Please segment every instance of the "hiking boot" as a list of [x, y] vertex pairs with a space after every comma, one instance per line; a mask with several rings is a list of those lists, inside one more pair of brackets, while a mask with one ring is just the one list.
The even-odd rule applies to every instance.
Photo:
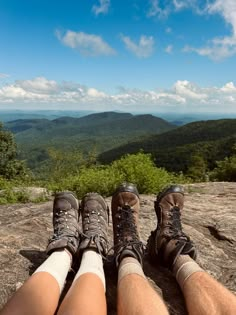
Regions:
[[88, 193], [83, 197], [80, 210], [81, 210], [83, 231], [82, 235], [82, 239], [79, 247], [79, 251], [82, 251], [86, 249], [90, 249], [95, 251], [102, 255], [103, 258], [105, 258], [107, 254], [108, 248], [108, 227], [109, 213], [109, 209], [103, 197], [96, 193]]
[[48, 255], [49, 254], [56, 250], [61, 250], [66, 248], [73, 256], [76, 252], [78, 248], [79, 238], [79, 229], [78, 225], [79, 213], [79, 203], [75, 195], [71, 192], [60, 192], [55, 195], [53, 206], [53, 223], [54, 231], [53, 235], [49, 241], [46, 251]]
[[136, 186], [130, 183], [122, 183], [117, 189], [113, 195], [112, 200], [112, 217], [113, 223], [114, 245], [114, 251], [116, 262], [117, 268], [121, 260], [125, 257], [133, 257], [139, 261], [142, 265], [143, 249], [143, 245], [140, 240], [139, 231], [139, 227], [138, 222], [140, 205], [139, 198], [139, 194]]
[[155, 231], [152, 231], [148, 240], [147, 249], [149, 256], [153, 262], [159, 261], [163, 265], [171, 270], [179, 255], [188, 255], [194, 259], [196, 259], [196, 250], [191, 240], [182, 230], [181, 217], [181, 213], [184, 203], [184, 192], [183, 187], [176, 185], [172, 185], [159, 194], [155, 202], [155, 210], [157, 218], [157, 227]]

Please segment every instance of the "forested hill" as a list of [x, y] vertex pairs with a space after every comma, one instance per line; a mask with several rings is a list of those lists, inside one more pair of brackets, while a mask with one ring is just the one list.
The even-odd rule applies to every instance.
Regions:
[[135, 153], [141, 150], [147, 153], [151, 153], [154, 155], [157, 165], [164, 167], [172, 171], [186, 171], [193, 155], [201, 155], [209, 164], [210, 169], [215, 166], [215, 161], [220, 160], [232, 153], [233, 146], [236, 142], [236, 119], [223, 119], [221, 120], [201, 121], [191, 123], [159, 135], [154, 135], [142, 140], [133, 142], [113, 149], [103, 153], [100, 155], [99, 160], [106, 163], [110, 162], [118, 158], [127, 153]]
[[61, 117], [54, 120], [40, 119], [35, 119], [17, 120], [9, 122], [5, 126], [17, 135], [18, 139], [26, 137], [33, 132], [36, 136], [41, 137], [45, 132], [48, 136], [55, 137], [59, 135], [68, 135], [72, 136], [81, 133], [100, 134], [109, 133], [107, 134], [134, 133], [139, 134], [148, 132], [154, 134], [166, 131], [174, 128], [175, 126], [160, 118], [149, 115], [139, 115], [135, 116], [128, 113], [104, 112], [105, 113], [92, 114], [81, 118], [65, 117]]
[[15, 134], [16, 141], [21, 152], [21, 158], [32, 161], [28, 166], [36, 165], [37, 162], [47, 159], [47, 149], [51, 146], [60, 150], [76, 148], [82, 152], [88, 153], [93, 150], [100, 153], [126, 143], [148, 136], [162, 133], [177, 127], [160, 118], [150, 115], [134, 115], [127, 113], [105, 112], [103, 113], [91, 114], [80, 118], [62, 117], [53, 120], [41, 119], [35, 119], [17, 120], [6, 123], [4, 126]]

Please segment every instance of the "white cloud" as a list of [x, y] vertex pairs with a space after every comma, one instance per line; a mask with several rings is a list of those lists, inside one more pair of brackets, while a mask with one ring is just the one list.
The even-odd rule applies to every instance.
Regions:
[[208, 45], [204, 47], [199, 48], [195, 48], [190, 46], [186, 46], [183, 48], [183, 52], [194, 52], [200, 55], [201, 56], [206, 56], [215, 61], [218, 61], [232, 56], [236, 54], [236, 44], [226, 45], [222, 43], [216, 44], [214, 44], [214, 40], [210, 41], [209, 41]]
[[230, 93], [234, 92], [232, 93], [236, 93], [236, 87], [233, 82], [228, 82], [228, 83], [224, 85], [221, 89], [222, 92]]
[[230, 57], [236, 54], [236, 0], [216, 0], [207, 4], [203, 12], [206, 14], [218, 14], [222, 16], [226, 23], [231, 26], [231, 35], [223, 37], [217, 37], [209, 40], [205, 46], [199, 48], [187, 46], [182, 50], [185, 52], [195, 52], [202, 56], [206, 56], [214, 60], [220, 60], [225, 58]]
[[186, 80], [178, 80], [171, 89], [162, 90], [158, 89], [154, 90], [147, 90], [120, 88], [117, 93], [112, 94], [108, 94], [93, 87], [87, 87], [74, 82], [57, 82], [53, 80], [49, 80], [43, 77], [39, 77], [31, 80], [18, 80], [10, 84], [6, 84], [0, 87], [0, 105], [4, 106], [14, 106], [14, 108], [30, 105], [32, 110], [32, 106], [43, 108], [41, 107], [51, 108], [55, 105], [58, 109], [66, 107], [76, 109], [107, 110], [153, 111], [208, 112], [221, 112], [223, 113], [236, 112], [236, 87], [234, 82], [229, 82], [221, 87], [200, 87]]
[[204, 13], [207, 1], [191, 0], [172, 0], [173, 9], [176, 11], [179, 11], [185, 9], [192, 9], [195, 13], [199, 14], [203, 14]]
[[188, 99], [202, 100], [207, 98], [207, 94], [203, 93], [202, 92], [197, 86], [190, 83], [189, 81], [185, 80], [183, 81], [179, 80], [174, 84], [174, 88], [177, 95], [181, 95], [183, 97], [190, 98]]
[[178, 12], [187, 9], [191, 9], [195, 13], [201, 15], [211, 15], [216, 14], [220, 15], [224, 19], [227, 24], [231, 26], [231, 32], [228, 36], [222, 37], [218, 37], [208, 40], [204, 46], [200, 47], [194, 47], [190, 45], [186, 45], [183, 50], [185, 52], [195, 52], [201, 56], [205, 56], [213, 60], [217, 61], [226, 58], [230, 57], [236, 54], [236, 0], [203, 0], [205, 1], [193, 0], [150, 0], [150, 6], [149, 10], [147, 14], [148, 17], [157, 17], [159, 18], [168, 17], [169, 14]]
[[147, 13], [147, 17], [151, 17], [166, 18], [172, 13], [175, 12], [173, 13], [186, 9], [192, 9], [195, 13], [200, 14], [204, 13], [206, 4], [206, 1], [204, 1], [204, 6], [200, 5], [200, 4], [199, 0], [150, 0], [149, 2], [150, 4], [149, 9]]
[[94, 5], [92, 8], [93, 13], [97, 16], [97, 15], [102, 14], [107, 14], [110, 6], [110, 0], [99, 0], [99, 5]]
[[147, 17], [154, 17], [156, 16], [160, 18], [167, 17], [169, 13], [169, 5], [164, 6], [164, 8], [161, 7], [160, 2], [159, 0], [150, 0], [150, 5], [149, 9], [147, 13]]
[[215, 1], [208, 4], [207, 9], [209, 13], [213, 14], [217, 13], [221, 15], [222, 15], [226, 22], [230, 24], [232, 26], [233, 36], [235, 36], [236, 34], [236, 1], [232, 0], [215, 0]]
[[36, 93], [47, 94], [56, 93], [58, 89], [58, 87], [57, 82], [53, 80], [47, 80], [46, 78], [42, 77], [37, 77], [31, 80], [17, 80], [15, 84], [17, 86], [15, 87], [21, 88], [25, 91], [28, 92]]
[[0, 73], [0, 79], [4, 79], [10, 76], [10, 75], [4, 73]]
[[138, 57], [141, 58], [145, 58], [149, 57], [153, 54], [154, 48], [154, 38], [151, 36], [146, 36], [144, 35], [140, 36], [139, 42], [137, 43], [136, 43], [127, 36], [121, 35], [121, 40], [124, 42], [126, 49], [130, 51]]
[[165, 52], [169, 54], [171, 54], [173, 51], [173, 45], [169, 45], [165, 48]]
[[56, 35], [60, 42], [69, 47], [73, 49], [77, 49], [82, 55], [89, 56], [111, 55], [112, 55], [116, 54], [115, 50], [107, 43], [100, 36], [92, 34], [87, 34], [83, 32], [76, 32], [68, 30], [63, 35], [60, 31], [56, 30]]

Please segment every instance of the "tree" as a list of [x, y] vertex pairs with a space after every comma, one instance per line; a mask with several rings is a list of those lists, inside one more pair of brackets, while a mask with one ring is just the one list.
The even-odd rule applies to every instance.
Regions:
[[49, 158], [48, 163], [45, 168], [45, 170], [47, 173], [47, 177], [55, 181], [57, 181], [67, 176], [75, 175], [73, 176], [75, 176], [79, 174], [82, 167], [86, 165], [87, 165], [82, 153], [77, 149], [75, 148], [71, 148], [71, 150], [59, 150], [52, 147], [48, 149], [48, 154]]
[[206, 174], [207, 164], [205, 160], [201, 155], [197, 154], [196, 154], [191, 157], [190, 165], [188, 169], [187, 175], [196, 181], [205, 181], [206, 179]]
[[27, 174], [27, 170], [25, 166], [24, 162], [17, 159], [17, 148], [14, 137], [12, 133], [3, 129], [3, 125], [4, 124], [0, 123], [0, 176], [7, 179], [14, 179], [19, 177], [23, 177]]
[[211, 178], [214, 180], [225, 181], [235, 182], [236, 180], [236, 155], [232, 155], [231, 157], [226, 157], [223, 161], [219, 161], [217, 162], [217, 166], [213, 171], [211, 175]]

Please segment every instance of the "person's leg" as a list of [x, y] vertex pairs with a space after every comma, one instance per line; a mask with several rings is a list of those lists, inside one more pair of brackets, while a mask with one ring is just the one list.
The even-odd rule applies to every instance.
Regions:
[[38, 315], [44, 314], [47, 315], [51, 315], [55, 313], [62, 288], [71, 264], [71, 258], [69, 253], [65, 251], [59, 251], [51, 254], [50, 256], [14, 295], [8, 302], [0, 313], [2, 315], [13, 315], [11, 314], [20, 315]]
[[79, 251], [83, 253], [80, 267], [71, 287], [63, 301], [58, 311], [57, 315], [73, 315], [77, 314], [88, 315], [106, 315], [105, 283], [105, 279], [102, 256], [106, 256], [108, 244], [108, 208], [103, 198], [99, 195], [95, 193], [90, 193], [85, 196], [82, 201], [81, 206], [83, 233], [82, 241], [79, 246]]
[[155, 204], [155, 209], [158, 222], [156, 230], [152, 232], [149, 238], [147, 248], [151, 261], [155, 263], [159, 262], [173, 272], [183, 292], [185, 298], [188, 311], [190, 315], [231, 315], [236, 314], [236, 297], [204, 271], [194, 260], [196, 257], [196, 250], [193, 243], [187, 235], [183, 233], [180, 217], [184, 202], [184, 192], [181, 186], [174, 185], [168, 188], [158, 195]]
[[154, 290], [151, 286], [143, 273], [142, 266], [143, 246], [139, 238], [138, 223], [139, 209], [140, 205], [138, 192], [136, 187], [132, 184], [125, 183], [119, 187], [113, 196], [112, 201], [113, 233], [114, 231], [114, 248], [116, 260], [116, 264], [118, 269], [118, 298], [117, 303], [118, 315], [132, 314], [139, 315], [152, 315], [156, 314], [165, 315], [169, 314], [165, 305], [162, 299]]
[[179, 284], [183, 292], [185, 299], [188, 311], [190, 315], [205, 315], [209, 314], [222, 315], [232, 315], [236, 314], [236, 296], [200, 268], [197, 263], [188, 256], [182, 255], [178, 257], [178, 258], [174, 266], [174, 273]]
[[[47, 251], [50, 255], [47, 259], [34, 273], [26, 282], [13, 296], [4, 307], [0, 313], [2, 315], [43, 315], [53, 315], [57, 307], [61, 291], [62, 291], [67, 274], [71, 266], [73, 252], [74, 254], [78, 246], [78, 200], [70, 193], [61, 193], [55, 196], [53, 211], [53, 217], [54, 233], [47, 247]], [[70, 232], [70, 237], [68, 237], [68, 232]]]
[[143, 315], [141, 314], [149, 315], [156, 314], [165, 315], [169, 314], [163, 300], [151, 286], [145, 276], [143, 272], [142, 267], [139, 262], [135, 258], [127, 257], [122, 260], [119, 267], [118, 278], [118, 315], [128, 314]]

